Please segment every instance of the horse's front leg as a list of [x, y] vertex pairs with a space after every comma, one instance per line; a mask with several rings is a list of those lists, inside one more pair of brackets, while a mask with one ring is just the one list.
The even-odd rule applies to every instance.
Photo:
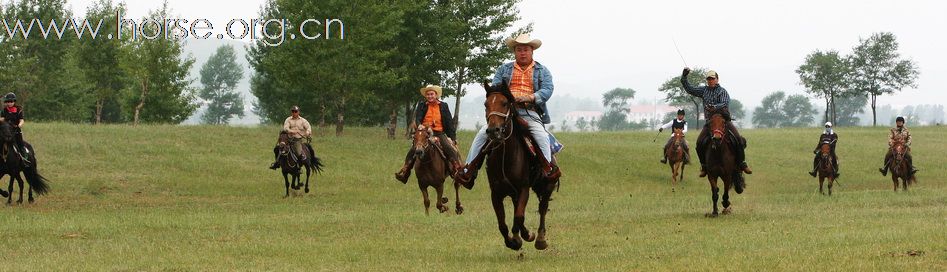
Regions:
[[712, 213], [705, 214], [705, 216], [710, 217], [716, 217], [718, 214], [718, 207], [717, 205], [719, 197], [719, 190], [717, 180], [717, 178], [708, 176], [708, 179], [711, 187], [712, 193], [713, 208]]
[[514, 239], [521, 237], [528, 242], [532, 242], [535, 240], [535, 236], [530, 233], [525, 225], [525, 215], [526, 207], [528, 202], [530, 190], [527, 186], [521, 189], [517, 198], [517, 202], [515, 207], [514, 218], [514, 224], [513, 229]]
[[492, 192], [491, 197], [492, 203], [498, 223], [498, 228], [504, 240], [505, 246], [511, 249], [516, 250], [520, 250], [522, 246], [522, 242], [513, 239], [509, 234], [510, 231], [508, 227], [505, 222], [505, 211], [503, 205], [503, 200], [506, 196], [497, 192]]
[[443, 183], [442, 181], [440, 185], [439, 183], [435, 188], [437, 195], [436, 202], [436, 206], [440, 213], [443, 213], [449, 210], [445, 204], [449, 201], [448, 200], [447, 198], [443, 196], [444, 188]]
[[423, 203], [425, 210], [425, 214], [429, 216], [429, 211], [430, 203], [429, 194], [427, 189], [426, 187], [428, 186], [424, 185], [419, 179], [419, 188], [421, 191], [423, 199]]
[[288, 173], [284, 171], [283, 174], [284, 179], [285, 189], [286, 190], [284, 198], [289, 196], [289, 192], [290, 184], [288, 177]]
[[834, 180], [835, 177], [831, 176], [827, 179], [829, 180], [828, 185], [828, 195], [830, 196], [832, 195], [832, 191]]
[[[892, 173], [892, 179], [895, 193], [896, 192], [898, 191], [898, 186], [899, 184], [897, 176]], [[12, 189], [12, 186], [11, 187]]]

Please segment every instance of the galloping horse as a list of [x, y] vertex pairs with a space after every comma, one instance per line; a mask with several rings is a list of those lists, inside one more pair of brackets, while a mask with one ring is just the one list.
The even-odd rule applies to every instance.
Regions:
[[891, 170], [891, 175], [894, 186], [894, 191], [898, 190], [899, 179], [901, 179], [903, 191], [908, 191], [908, 185], [910, 185], [917, 182], [916, 177], [911, 172], [912, 167], [905, 158], [906, 153], [908, 152], [907, 148], [901, 140], [896, 140], [891, 147], [893, 158], [889, 163], [889, 167]]
[[[306, 172], [305, 193], [309, 193], [309, 181], [312, 168], [317, 172], [322, 171], [322, 164], [320, 159], [314, 155], [312, 148], [308, 145], [304, 145], [303, 153], [309, 153], [303, 159], [297, 158], [298, 154], [293, 153], [288, 132], [281, 131], [278, 140], [279, 163], [284, 179], [287, 194], [283, 197], [289, 197], [289, 189], [299, 190], [302, 186], [300, 178], [301, 173], [301, 168], [305, 166]], [[287, 175], [292, 175], [292, 183], [291, 185]]]
[[820, 161], [818, 165], [819, 191], [822, 194], [824, 194], [823, 189], [823, 184], [825, 179], [829, 179], [828, 188], [828, 194], [832, 196], [832, 190], [833, 184], [836, 178], [835, 174], [835, 170], [832, 162], [832, 158], [830, 150], [830, 143], [824, 141], [820, 146]]
[[[19, 189], [19, 198], [17, 203], [22, 203], [23, 197], [24, 181], [20, 174], [22, 172], [29, 186], [28, 201], [33, 204], [34, 200], [33, 194], [34, 190], [39, 195], [44, 195], [49, 191], [48, 180], [39, 174], [37, 169], [38, 165], [35, 155], [29, 158], [31, 167], [23, 167], [21, 157], [13, 150], [16, 143], [14, 133], [12, 127], [6, 122], [0, 120], [0, 137], [3, 141], [1, 150], [3, 160], [0, 164], [0, 179], [5, 175], [10, 175], [10, 180], [8, 188], [9, 194], [0, 190], [1, 193], [9, 198], [7, 204], [12, 204], [14, 180], [18, 181]], [[23, 146], [33, 154], [33, 147], [24, 141]]]
[[684, 174], [683, 175], [684, 165], [684, 135], [682, 129], [675, 128], [674, 131], [672, 144], [665, 150], [665, 154], [672, 173], [672, 192], [674, 192], [678, 181], [683, 180]]
[[712, 132], [712, 137], [710, 140], [710, 148], [706, 149], [705, 154], [699, 154], [706, 157], [706, 172], [712, 191], [713, 209], [712, 213], [705, 214], [709, 217], [715, 217], [719, 214], [717, 204], [719, 197], [718, 178], [724, 180], [723, 207], [722, 214], [729, 214], [731, 210], [729, 198], [729, 192], [732, 187], [738, 194], [742, 193], [744, 185], [742, 173], [738, 167], [733, 148], [739, 148], [735, 145], [741, 144], [741, 139], [737, 139], [733, 134], [726, 130], [725, 120], [720, 113], [714, 113], [710, 120], [710, 128]]
[[[449, 165], [445, 157], [445, 153], [440, 148], [439, 138], [435, 136], [431, 128], [427, 127], [415, 131], [413, 149], [416, 162], [414, 166], [419, 188], [422, 193], [425, 209], [425, 213], [429, 214], [430, 202], [427, 187], [434, 187], [437, 193], [436, 204], [436, 208], [442, 213], [448, 211], [446, 204], [449, 200], [442, 195], [444, 190], [443, 185], [445, 180], [448, 175]], [[463, 214], [463, 209], [459, 197], [459, 183], [455, 181], [454, 185], [456, 201], [455, 210], [456, 214]]]
[[[484, 85], [487, 95], [485, 104], [487, 124], [486, 132], [490, 140], [482, 151], [486, 153], [487, 170], [492, 203], [498, 222], [498, 226], [506, 247], [515, 250], [521, 249], [524, 240], [531, 242], [535, 240], [535, 248], [541, 250], [547, 249], [545, 220], [551, 195], [558, 185], [559, 180], [549, 180], [542, 178], [541, 170], [537, 163], [538, 159], [531, 155], [528, 142], [531, 136], [521, 121], [514, 106], [514, 99], [506, 83], [502, 83], [496, 86]], [[525, 225], [525, 214], [530, 188], [536, 193], [539, 203], [540, 222], [537, 237], [530, 233]], [[506, 197], [510, 197], [514, 206], [512, 237], [505, 221], [506, 217], [503, 202]]]

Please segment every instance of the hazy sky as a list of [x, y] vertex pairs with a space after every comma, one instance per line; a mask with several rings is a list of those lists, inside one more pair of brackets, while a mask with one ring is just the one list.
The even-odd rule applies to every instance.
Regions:
[[[527, 0], [519, 5], [523, 21], [535, 23], [533, 36], [543, 40], [543, 47], [535, 52], [535, 58], [550, 68], [556, 82], [556, 93], [599, 99], [601, 93], [616, 87], [629, 87], [638, 91], [638, 98], [652, 100], [660, 95], [656, 90], [665, 80], [679, 74], [684, 65], [674, 48], [672, 37], [676, 40], [685, 59], [691, 67], [707, 67], [720, 73], [722, 85], [728, 89], [732, 96], [753, 107], [768, 93], [779, 90], [794, 93], [804, 92], [795, 71], [806, 55], [817, 49], [835, 49], [846, 55], [863, 38], [882, 31], [895, 33], [900, 43], [900, 53], [916, 61], [921, 71], [917, 89], [908, 89], [897, 95], [880, 97], [879, 104], [944, 104], [947, 98], [937, 79], [947, 76], [947, 35], [943, 34], [947, 27], [946, 4], [942, 1], [692, 1], [603, 1], [599, 0], [571, 1]], [[232, 18], [255, 18], [263, 1], [200, 1], [170, 0], [169, 5], [184, 18], [206, 18], [217, 24], [224, 24]], [[159, 5], [161, 1], [128, 1], [129, 17], [139, 17]], [[90, 0], [70, 1], [76, 14], [82, 15]]]

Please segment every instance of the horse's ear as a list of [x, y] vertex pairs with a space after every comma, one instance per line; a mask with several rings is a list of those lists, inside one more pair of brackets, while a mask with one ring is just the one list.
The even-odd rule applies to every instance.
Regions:
[[490, 85], [491, 82], [486, 80], [482, 82], [482, 86], [483, 86], [487, 94], [494, 92], [494, 88]]

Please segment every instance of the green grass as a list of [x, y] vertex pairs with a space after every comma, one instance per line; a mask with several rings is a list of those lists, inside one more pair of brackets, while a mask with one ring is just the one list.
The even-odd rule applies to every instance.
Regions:
[[[402, 271], [511, 270], [675, 270], [766, 270], [947, 271], [947, 173], [942, 166], [947, 162], [947, 127], [915, 128], [913, 149], [920, 183], [907, 192], [893, 192], [891, 180], [876, 173], [886, 147], [886, 128], [840, 128], [839, 156], [843, 175], [833, 197], [818, 195], [817, 181], [807, 175], [819, 129], [744, 130], [749, 142], [748, 159], [754, 170], [744, 194], [732, 196], [734, 214], [713, 219], [702, 216], [710, 210], [710, 191], [706, 181], [696, 178], [696, 167], [687, 167], [683, 188], [671, 193], [668, 167], [658, 163], [661, 140], [652, 144], [653, 132], [593, 133], [561, 133], [556, 135], [568, 146], [560, 158], [564, 174], [560, 191], [555, 194], [548, 217], [550, 250], [538, 252], [528, 243], [520, 253], [503, 248], [488, 198], [489, 190], [484, 179], [471, 191], [462, 191], [466, 213], [425, 215], [415, 180], [403, 185], [393, 179], [408, 145], [406, 140], [385, 140], [383, 129], [346, 129], [346, 137], [329, 136], [330, 131], [319, 131], [313, 143], [327, 165], [325, 173], [314, 177], [313, 192], [303, 197], [283, 198], [283, 180], [275, 171], [267, 170], [277, 129], [188, 126], [94, 126], [63, 124], [32, 124], [25, 128], [26, 138], [36, 146], [41, 173], [52, 181], [52, 193], [30, 204], [0, 207], [0, 270], [262, 270], [285, 271], [313, 270]], [[533, 197], [526, 223], [534, 231], [538, 221]], [[460, 133], [461, 150], [465, 155], [473, 133]], [[923, 251], [920, 256], [909, 256], [910, 251]]]

